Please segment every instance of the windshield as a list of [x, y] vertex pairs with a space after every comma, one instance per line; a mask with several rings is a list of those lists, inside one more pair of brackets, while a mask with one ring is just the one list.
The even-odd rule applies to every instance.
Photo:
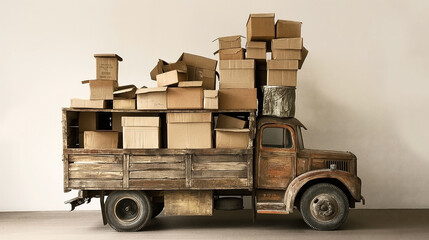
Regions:
[[301, 127], [298, 126], [297, 129], [297, 134], [298, 148], [300, 149], [304, 149], [304, 144], [302, 136]]

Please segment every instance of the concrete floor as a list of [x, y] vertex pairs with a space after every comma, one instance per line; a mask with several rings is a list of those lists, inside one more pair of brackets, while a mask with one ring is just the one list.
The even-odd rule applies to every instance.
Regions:
[[103, 226], [100, 211], [48, 212], [7, 212], [0, 213], [0, 240], [27, 239], [60, 240], [67, 239], [89, 239], [93, 240], [124, 239], [128, 240], [137, 239], [223, 239], [298, 239], [354, 239], [429, 239], [429, 209], [427, 210], [351, 210], [347, 221], [340, 230], [328, 232], [315, 231], [308, 228], [298, 213], [287, 215], [259, 215], [255, 224], [251, 223], [251, 210], [245, 210], [228, 212], [224, 211], [216, 211], [212, 217], [169, 217], [161, 215], [149, 223], [146, 230], [140, 232], [126, 233], [120, 233], [115, 231], [108, 226]]

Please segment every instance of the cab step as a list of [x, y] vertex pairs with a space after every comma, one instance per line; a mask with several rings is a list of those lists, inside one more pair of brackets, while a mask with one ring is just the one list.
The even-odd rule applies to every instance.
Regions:
[[259, 202], [261, 203], [256, 203], [256, 207], [257, 213], [264, 214], [287, 214], [290, 213], [286, 211], [286, 206], [284, 203], [270, 202]]

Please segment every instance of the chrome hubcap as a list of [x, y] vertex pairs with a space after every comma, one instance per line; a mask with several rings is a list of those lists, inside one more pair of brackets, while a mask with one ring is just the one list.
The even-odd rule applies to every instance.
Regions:
[[310, 204], [310, 211], [313, 217], [318, 220], [321, 221], [329, 221], [335, 218], [338, 214], [338, 210], [339, 208], [337, 200], [331, 195], [325, 194], [321, 194], [319, 195], [318, 195], [314, 198], [313, 199]]

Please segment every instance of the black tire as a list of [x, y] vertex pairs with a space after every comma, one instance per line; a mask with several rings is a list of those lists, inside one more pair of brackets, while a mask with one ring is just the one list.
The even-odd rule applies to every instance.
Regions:
[[164, 208], [164, 202], [153, 202], [152, 208], [153, 206], [152, 218], [154, 218], [158, 216], [162, 211]]
[[300, 201], [300, 211], [304, 220], [308, 226], [314, 229], [324, 231], [337, 229], [346, 221], [349, 210], [349, 204], [346, 195], [337, 187], [331, 184], [321, 183], [310, 187], [303, 194]]
[[105, 206], [106, 208], [106, 215], [108, 222], [111, 227], [117, 231], [122, 232], [128, 232], [137, 231], [141, 229], [145, 226], [152, 215], [152, 205], [150, 199], [144, 192], [138, 191], [113, 191], [107, 198]]

